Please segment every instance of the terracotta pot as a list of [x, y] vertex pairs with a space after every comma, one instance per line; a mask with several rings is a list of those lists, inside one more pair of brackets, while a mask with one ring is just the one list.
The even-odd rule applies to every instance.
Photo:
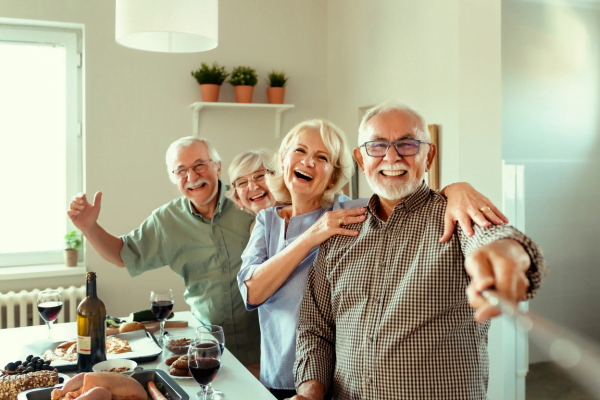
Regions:
[[201, 86], [200, 84], [200, 89], [202, 97], [202, 101], [205, 102], [218, 102], [219, 94], [221, 86], [216, 84], [202, 84]]
[[236, 102], [241, 103], [252, 103], [252, 101], [254, 86], [246, 85], [238, 85], [234, 87], [235, 92]]
[[77, 265], [78, 251], [77, 249], [66, 249], [65, 248], [64, 253], [65, 266], [70, 267], [76, 267]]
[[285, 92], [285, 87], [269, 87], [268, 89], [267, 87], [267, 92], [268, 102], [271, 104], [283, 104], [284, 100]]

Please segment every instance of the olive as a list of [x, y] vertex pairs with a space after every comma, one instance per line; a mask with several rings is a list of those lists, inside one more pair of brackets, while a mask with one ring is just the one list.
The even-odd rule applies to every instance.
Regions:
[[17, 361], [14, 363], [16, 367], [17, 367], [22, 364], [22, 361], [18, 360], [20, 361]]
[[26, 368], [24, 372], [26, 374], [33, 372], [35, 372], [34, 368], [30, 366]]
[[28, 361], [26, 361], [22, 363], [22, 366], [26, 367], [31, 363]]
[[58, 382], [59, 380], [59, 384], [62, 383], [63, 383], [64, 379], [63, 377], [59, 377]]
[[13, 363], [11, 362], [7, 364], [4, 368], [5, 370], [10, 371], [11, 371], [11, 372], [16, 370], [16, 365]]
[[40, 358], [41, 357], [36, 357], [38, 356], [34, 357], [29, 361], [36, 363]]
[[52, 368], [48, 365], [43, 365], [41, 368], [41, 370], [52, 370]]
[[46, 365], [50, 365], [51, 364], [51, 360], [45, 360], [43, 364]]
[[43, 364], [43, 360], [39, 359], [41, 360], [38, 360], [35, 366], [35, 369], [39, 370]]
[[30, 355], [26, 357], [26, 361], [29, 361], [27, 362], [31, 361], [32, 357], [33, 359], [33, 355]]

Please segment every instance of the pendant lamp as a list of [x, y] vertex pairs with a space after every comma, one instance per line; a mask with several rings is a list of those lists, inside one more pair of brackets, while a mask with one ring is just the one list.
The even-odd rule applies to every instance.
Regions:
[[216, 48], [218, 44], [218, 0], [116, 0], [116, 14], [115, 39], [118, 44], [127, 47], [141, 50], [158, 52], [179, 53], [201, 52]]

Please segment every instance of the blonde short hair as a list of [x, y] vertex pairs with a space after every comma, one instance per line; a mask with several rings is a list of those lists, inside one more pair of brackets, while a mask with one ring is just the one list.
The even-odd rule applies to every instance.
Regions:
[[201, 142], [207, 147], [209, 156], [214, 162], [213, 164], [216, 169], [218, 163], [222, 161], [217, 151], [207, 139], [190, 136], [187, 137], [183, 137], [173, 142], [167, 150], [165, 159], [166, 161], [169, 177], [173, 183], [177, 183], [177, 179], [175, 175], [172, 171], [173, 165], [177, 156], [179, 149], [189, 147], [195, 143]]
[[235, 189], [232, 184], [240, 177], [262, 169], [266, 169], [275, 172], [275, 164], [273, 160], [273, 155], [272, 151], [265, 149], [258, 149], [256, 150], [250, 150], [237, 155], [233, 160], [228, 169], [230, 187], [226, 194], [229, 199], [235, 202], [237, 199], [235, 195]]
[[289, 190], [285, 184], [283, 173], [283, 164], [282, 160], [294, 144], [297, 137], [303, 132], [308, 129], [314, 129], [320, 132], [321, 137], [331, 157], [331, 163], [334, 168], [332, 176], [332, 186], [327, 188], [320, 200], [322, 207], [327, 208], [333, 203], [334, 195], [342, 193], [343, 186], [348, 182], [352, 175], [354, 168], [351, 153], [348, 147], [345, 135], [339, 128], [329, 121], [322, 119], [315, 119], [302, 122], [292, 128], [282, 141], [276, 160], [277, 166], [275, 175], [267, 176], [268, 185], [271, 192], [277, 201], [289, 203], [292, 199]]

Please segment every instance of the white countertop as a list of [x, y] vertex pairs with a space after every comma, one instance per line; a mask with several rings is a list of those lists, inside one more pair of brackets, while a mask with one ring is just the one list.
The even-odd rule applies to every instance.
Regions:
[[[222, 358], [222, 364], [212, 386], [225, 394], [224, 400], [274, 399], [270, 392], [226, 349]], [[47, 329], [45, 325], [9, 329], [0, 329], [0, 369], [9, 362], [17, 361], [21, 355], [21, 347], [26, 344], [47, 337]], [[53, 340], [73, 340], [76, 336], [76, 323], [53, 324]], [[189, 328], [168, 328], [169, 333], [186, 333], [193, 337], [196, 327], [199, 323], [190, 312], [177, 312], [173, 320], [188, 320]], [[200, 386], [193, 378], [187, 379], [178, 379], [172, 379], [187, 392], [191, 400], [196, 400], [196, 393], [200, 390]], [[155, 361], [137, 364], [145, 369], [156, 369], [158, 364], [166, 359], [167, 355], [163, 352]], [[73, 376], [74, 372], [67, 375]]]

